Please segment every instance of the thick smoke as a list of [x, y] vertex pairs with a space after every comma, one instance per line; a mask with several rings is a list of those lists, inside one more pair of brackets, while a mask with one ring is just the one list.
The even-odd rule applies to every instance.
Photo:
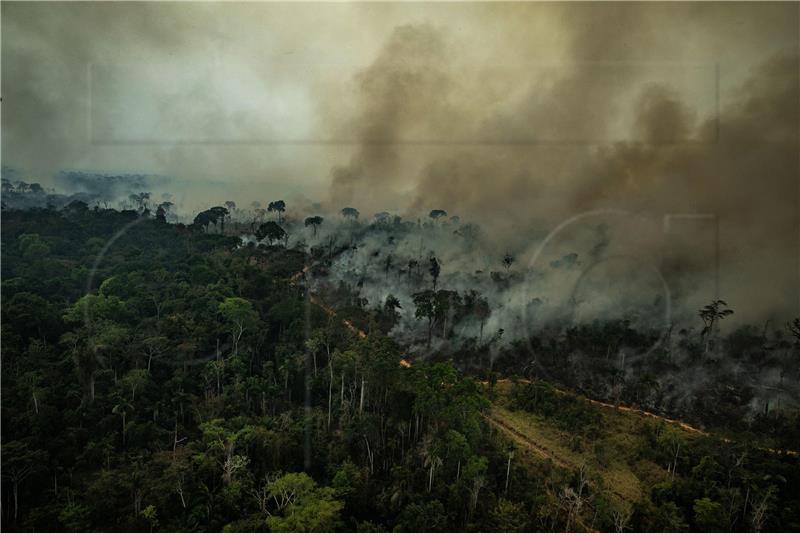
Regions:
[[776, 325], [798, 311], [798, 4], [546, 4], [542, 3], [460, 4], [40, 4], [3, 2], [3, 163], [30, 171], [24, 179], [50, 185], [60, 170], [173, 177], [172, 198], [186, 214], [231, 199], [242, 205], [285, 198], [293, 210], [320, 200], [329, 213], [351, 204], [367, 216], [385, 210], [413, 221], [438, 208], [482, 226], [475, 252], [463, 253], [460, 260], [446, 250], [449, 236], [427, 246], [437, 254], [449, 256], [442, 276], [478, 260], [485, 271], [508, 251], [516, 257], [515, 270], [528, 274], [576, 253], [575, 280], [549, 283], [544, 297], [536, 284], [520, 285], [517, 299], [578, 300], [577, 317], [632, 307], [639, 285], [650, 300], [663, 299], [663, 280], [678, 313], [691, 314], [718, 293], [736, 309], [735, 321], [755, 322], [774, 316]]
[[[332, 168], [332, 202], [380, 210], [389, 206], [412, 220], [438, 207], [480, 223], [484, 229], [483, 252], [497, 259], [510, 249], [522, 264], [543, 260], [541, 245], [548, 242], [547, 254], [578, 253], [586, 268], [612, 255], [626, 256], [628, 265], [593, 267], [595, 293], [586, 296], [596, 308], [610, 310], [625, 303], [622, 288], [639, 282], [652, 285], [660, 298], [665, 284], [670, 298], [682, 306], [671, 311], [689, 316], [706, 301], [720, 295], [737, 308], [736, 321], [780, 320], [797, 313], [800, 300], [798, 251], [799, 99], [797, 27], [781, 35], [746, 72], [714, 59], [722, 43], [732, 39], [724, 33], [738, 17], [704, 6], [695, 13], [712, 32], [703, 59], [710, 62], [697, 68], [670, 28], [681, 11], [663, 6], [603, 6], [555, 9], [547, 15], [565, 22], [567, 38], [555, 67], [534, 65], [531, 76], [513, 76], [522, 88], [509, 86], [509, 95], [496, 94], [493, 85], [502, 84], [503, 71], [461, 64], [451, 30], [426, 24], [396, 27], [373, 62], [355, 78], [359, 107], [345, 126], [361, 143], [347, 165]], [[587, 253], [599, 243], [569, 227], [548, 241], [547, 232], [576, 217], [576, 225], [610, 227], [615, 249], [587, 262]], [[697, 85], [680, 84], [687, 73], [702, 74]], [[485, 75], [485, 89], [474, 87], [475, 68]], [[747, 36], [760, 43], [766, 27], [755, 27]], [[575, 289], [566, 286], [560, 296], [567, 299]], [[797, 18], [797, 5], [785, 14]]]

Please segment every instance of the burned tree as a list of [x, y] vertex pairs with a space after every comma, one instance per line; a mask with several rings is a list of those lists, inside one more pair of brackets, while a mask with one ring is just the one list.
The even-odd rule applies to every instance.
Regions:
[[722, 308], [729, 306], [724, 300], [716, 300], [699, 310], [699, 315], [705, 325], [701, 333], [701, 338], [704, 342], [704, 355], [708, 352], [710, 341], [713, 334], [714, 328], [721, 320], [728, 316], [733, 314], [734, 310]]

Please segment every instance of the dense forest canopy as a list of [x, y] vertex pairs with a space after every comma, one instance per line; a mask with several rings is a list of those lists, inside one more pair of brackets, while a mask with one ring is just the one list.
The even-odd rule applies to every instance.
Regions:
[[[716, 301], [699, 311], [697, 331], [681, 331], [671, 345], [626, 321], [580, 323], [557, 318], [526, 337], [503, 342], [504, 330], [485, 327], [496, 305], [478, 290], [463, 291], [436, 255], [409, 260], [395, 250], [407, 235], [459, 233], [460, 221], [411, 223], [380, 214], [369, 221], [344, 212], [340, 223], [252, 210], [213, 206], [188, 225], [168, 222], [169, 207], [142, 194], [126, 199], [129, 209], [112, 209], [75, 200], [64, 207], [2, 210], [3, 277], [3, 521], [11, 530], [386, 531], [440, 531], [617, 530], [630, 526], [642, 531], [789, 530], [800, 524], [795, 483], [800, 482], [797, 455], [779, 450], [796, 448], [797, 322], [784, 331], [741, 328], [723, 335], [718, 326], [731, 314], [726, 302]], [[684, 434], [669, 422], [643, 419], [634, 424], [624, 460], [636, 467], [644, 488], [638, 500], [619, 493], [599, 471], [616, 456], [600, 408], [548, 383], [583, 392], [589, 397], [691, 420], [726, 436]], [[589, 454], [579, 466], [563, 459], [525, 459], [526, 446], [493, 415], [505, 409], [549, 423], [574, 453]], [[335, 273], [339, 262], [351, 261], [378, 239], [385, 249], [362, 267], [360, 284]], [[399, 277], [408, 288], [379, 300], [363, 297], [366, 284]], [[499, 288], [516, 274], [514, 263], [501, 255], [490, 278]], [[677, 401], [672, 382], [702, 374], [688, 401]], [[757, 374], [780, 371], [779, 394], [764, 395]]]

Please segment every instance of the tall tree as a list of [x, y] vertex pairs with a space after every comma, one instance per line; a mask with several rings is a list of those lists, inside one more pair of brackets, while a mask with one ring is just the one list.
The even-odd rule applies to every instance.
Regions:
[[704, 354], [708, 352], [711, 337], [714, 331], [714, 327], [720, 321], [735, 312], [730, 309], [724, 309], [729, 305], [723, 300], [719, 299], [714, 301], [700, 309], [698, 313], [704, 324], [704, 327], [701, 333], [701, 337], [704, 341]]
[[239, 342], [245, 330], [254, 327], [258, 319], [258, 314], [253, 308], [251, 302], [243, 298], [235, 297], [229, 297], [219, 304], [218, 310], [222, 316], [232, 327], [231, 331], [234, 356], [238, 355]]
[[119, 395], [112, 409], [112, 413], [120, 416], [121, 420], [121, 430], [122, 428], [121, 436], [123, 449], [126, 444], [127, 422], [127, 415], [135, 409], [132, 403], [125, 396]]
[[439, 262], [435, 256], [431, 256], [429, 260], [429, 272], [432, 278], [433, 290], [436, 291], [436, 287], [439, 276], [441, 271], [441, 267]]
[[313, 216], [305, 218], [305, 222], [305, 227], [312, 227], [313, 231], [313, 235], [316, 236], [318, 227], [323, 223], [323, 217], [319, 216]]
[[273, 201], [268, 204], [267, 212], [276, 212], [277, 214], [278, 223], [282, 223], [282, 214], [285, 212], [286, 206], [285, 202], [282, 200], [276, 200], [278, 201]]
[[478, 320], [480, 325], [479, 332], [479, 342], [481, 342], [485, 324], [488, 319], [491, 315], [491, 311], [487, 299], [477, 295], [473, 305], [473, 313]]
[[412, 294], [413, 301], [416, 307], [415, 312], [415, 316], [418, 320], [423, 318], [427, 319], [427, 347], [430, 348], [433, 326], [433, 321], [436, 315], [436, 305], [435, 292], [432, 290], [427, 290]]
[[19, 441], [6, 442], [2, 446], [2, 477], [6, 478], [12, 483], [13, 501], [13, 517], [15, 522], [17, 521], [19, 509], [19, 487], [24, 481], [43, 467], [47, 458], [47, 454], [43, 451], [31, 449], [26, 443]]

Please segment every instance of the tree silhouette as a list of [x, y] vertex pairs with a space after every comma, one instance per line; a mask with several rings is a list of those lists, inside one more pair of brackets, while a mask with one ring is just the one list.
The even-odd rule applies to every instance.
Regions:
[[439, 209], [435, 209], [430, 211], [429, 216], [432, 220], [436, 221], [441, 218], [447, 216], [447, 212], [443, 210]]
[[433, 289], [435, 292], [439, 274], [440, 276], [441, 268], [440, 264], [435, 256], [431, 256], [429, 262], [429, 271], [432, 277], [433, 283]]
[[165, 201], [158, 205], [156, 213], [156, 220], [162, 223], [166, 223], [166, 217], [170, 210], [174, 205], [171, 201]]
[[150, 192], [142, 192], [138, 193], [129, 195], [129, 199], [136, 207], [139, 212], [144, 211], [147, 207], [147, 202], [150, 198]]
[[729, 306], [724, 300], [716, 300], [699, 310], [699, 315], [704, 323], [704, 327], [701, 333], [701, 339], [705, 339], [705, 345], [704, 352], [707, 354], [711, 335], [713, 332], [714, 325], [726, 317], [733, 314], [733, 310], [722, 308]]
[[800, 343], [800, 318], [795, 318], [792, 322], [787, 324], [787, 326], [790, 332], [795, 338], [796, 342]]
[[304, 224], [307, 227], [311, 226], [313, 230], [313, 235], [316, 236], [317, 234], [317, 229], [319, 225], [321, 225], [324, 219], [320, 216], [306, 217]]
[[436, 303], [435, 292], [431, 290], [426, 290], [413, 294], [412, 298], [416, 307], [415, 312], [415, 318], [419, 319], [426, 318], [427, 320], [427, 347], [430, 348], [433, 325], [433, 321], [436, 315]]
[[269, 241], [270, 245], [275, 241], [279, 241], [287, 237], [285, 230], [274, 221], [269, 221], [260, 225], [256, 232], [256, 236], [259, 241], [266, 239]]
[[504, 256], [502, 261], [504, 268], [508, 271], [515, 261], [515, 258], [508, 252], [506, 252]]
[[282, 200], [278, 200], [269, 203], [267, 210], [269, 212], [276, 212], [278, 219], [278, 223], [282, 223], [282, 213], [285, 212], [286, 206], [285, 202]]
[[238, 354], [238, 344], [245, 330], [254, 327], [258, 320], [258, 313], [254, 310], [250, 301], [243, 298], [235, 297], [227, 297], [218, 307], [218, 311], [227, 322], [231, 324], [232, 331], [231, 332], [234, 356]]
[[197, 227], [203, 227], [207, 232], [209, 224], [220, 224], [220, 231], [224, 233], [224, 224], [225, 218], [229, 213], [228, 209], [220, 206], [216, 206], [198, 213], [194, 219], [193, 224]]
[[479, 337], [479, 343], [482, 342], [482, 337], [485, 324], [491, 314], [491, 310], [485, 297], [476, 296], [473, 306], [473, 311], [480, 324]]
[[352, 207], [346, 207], [341, 210], [341, 215], [345, 218], [349, 218], [353, 220], [357, 220], [360, 214], [358, 210]]

